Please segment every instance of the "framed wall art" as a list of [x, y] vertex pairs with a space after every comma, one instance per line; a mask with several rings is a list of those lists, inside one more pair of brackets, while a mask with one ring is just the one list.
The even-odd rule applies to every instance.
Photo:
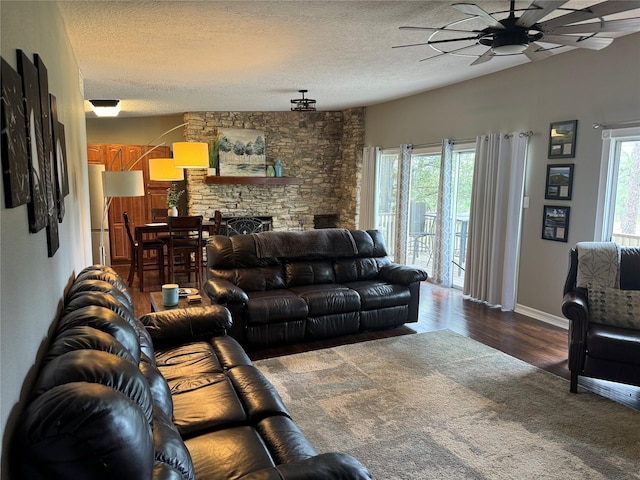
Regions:
[[27, 151], [29, 156], [31, 200], [28, 204], [29, 227], [31, 233], [37, 233], [46, 226], [48, 210], [46, 195], [46, 164], [44, 156], [42, 131], [41, 122], [42, 122], [40, 101], [39, 80], [37, 69], [22, 50], [17, 50], [18, 68], [22, 79], [25, 109], [27, 144]]
[[570, 207], [566, 206], [559, 206], [545, 205], [543, 208], [543, 216], [542, 239], [564, 242], [567, 242], [568, 238], [568, 229], [569, 223]]
[[572, 194], [572, 186], [573, 180], [574, 164], [565, 164], [559, 165], [547, 164], [547, 170], [545, 192], [545, 199], [566, 200], [571, 200]]
[[571, 121], [554, 122], [550, 124], [549, 145], [548, 158], [574, 158], [575, 156], [577, 125], [578, 120], [569, 120]]
[[2, 58], [0, 72], [2, 114], [1, 125], [1, 152], [5, 202], [6, 208], [14, 208], [28, 203], [31, 199], [29, 177], [29, 169], [27, 149], [25, 120], [21, 76]]
[[264, 131], [247, 129], [218, 129], [219, 140], [218, 144], [219, 170], [221, 176], [257, 176], [264, 177], [266, 173], [266, 169], [265, 140]]
[[48, 83], [48, 72], [42, 58], [38, 54], [34, 54], [34, 58], [39, 78], [40, 102], [42, 121], [43, 150], [45, 161], [45, 181], [48, 213], [46, 230], [47, 234], [48, 256], [52, 257], [59, 248], [57, 193], [55, 182], [55, 159], [52, 144], [52, 130]]
[[54, 159], [55, 166], [54, 169], [54, 176], [59, 222], [62, 222], [65, 214], [65, 210], [64, 197], [69, 193], [69, 189], [67, 169], [66, 148], [63, 124], [59, 122], [57, 112], [57, 101], [55, 95], [49, 94], [50, 102], [52, 125], [52, 136]]

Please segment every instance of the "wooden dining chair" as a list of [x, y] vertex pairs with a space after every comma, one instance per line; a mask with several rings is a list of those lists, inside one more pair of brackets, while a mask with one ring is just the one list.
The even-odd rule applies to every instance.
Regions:
[[179, 273], [186, 273], [188, 276], [188, 282], [191, 282], [191, 274], [195, 272], [196, 276], [197, 289], [201, 290], [203, 262], [203, 229], [202, 224], [203, 220], [203, 216], [180, 216], [176, 217], [167, 217], [167, 221], [169, 229], [168, 247], [169, 263], [169, 275], [171, 283], [176, 283], [175, 279], [175, 275]]
[[[144, 270], [155, 270], [159, 272], [161, 283], [165, 283], [164, 269], [165, 265], [164, 252], [165, 242], [156, 239], [152, 240], [143, 240], [141, 243], [136, 240], [132, 234], [129, 218], [127, 212], [123, 212], [123, 217], [127, 235], [129, 239], [131, 248], [131, 262], [128, 283], [131, 287], [135, 273], [138, 273], [140, 291], [144, 292]], [[151, 262], [145, 262], [145, 252], [155, 252], [155, 256], [151, 258], [155, 261]]]
[[222, 226], [222, 215], [220, 211], [218, 210], [214, 210], [214, 215], [211, 219], [213, 222], [213, 227], [210, 228], [210, 235], [219, 235], [221, 234]]
[[152, 222], [166, 222], [167, 214], [167, 209], [165, 208], [152, 208], [151, 211]]

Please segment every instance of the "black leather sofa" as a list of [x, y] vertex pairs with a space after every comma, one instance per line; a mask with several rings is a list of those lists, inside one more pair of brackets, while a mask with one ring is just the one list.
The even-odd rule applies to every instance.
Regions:
[[[578, 252], [574, 247], [569, 254], [569, 266], [563, 292], [562, 313], [570, 320], [569, 329], [569, 345], [568, 364], [571, 375], [570, 392], [577, 393], [578, 377], [583, 376], [640, 386], [640, 330], [602, 323], [594, 318], [590, 309], [588, 289], [576, 285], [578, 270]], [[620, 247], [620, 290], [640, 291], [640, 247], [624, 247]], [[626, 315], [628, 311], [628, 305], [626, 311], [618, 314]], [[613, 307], [610, 312], [615, 315]]]
[[262, 480], [281, 479], [370, 479], [368, 471], [354, 458], [340, 453], [317, 454], [291, 418], [275, 389], [253, 365], [240, 345], [224, 332], [232, 324], [229, 312], [220, 305], [173, 310], [146, 315], [138, 319], [134, 317], [130, 295], [122, 279], [108, 267], [92, 266], [81, 272], [69, 288], [62, 313], [54, 327], [33, 387], [13, 435], [10, 459], [11, 478], [36, 480], [53, 479], [129, 480], [224, 479]]
[[228, 237], [212, 236], [207, 243], [208, 280], [204, 289], [212, 301], [226, 306], [232, 314], [233, 325], [229, 333], [247, 347], [259, 348], [353, 334], [361, 331], [385, 329], [417, 321], [420, 289], [420, 282], [427, 279], [427, 272], [420, 268], [392, 263], [388, 257], [383, 237], [378, 230], [319, 229], [299, 232], [275, 231]]

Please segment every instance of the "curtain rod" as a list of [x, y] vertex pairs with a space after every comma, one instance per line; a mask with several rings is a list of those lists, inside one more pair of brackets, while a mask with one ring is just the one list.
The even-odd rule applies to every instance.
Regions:
[[631, 120], [629, 121], [625, 121], [616, 123], [608, 124], [597, 123], [593, 123], [592, 127], [595, 129], [612, 129], [626, 127], [631, 127], [640, 126], [640, 120]]

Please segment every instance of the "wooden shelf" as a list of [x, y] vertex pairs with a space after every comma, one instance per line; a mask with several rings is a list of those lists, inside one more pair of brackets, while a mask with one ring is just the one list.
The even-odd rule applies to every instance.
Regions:
[[253, 177], [231, 176], [205, 176], [205, 184], [233, 184], [256, 185], [296, 185], [302, 183], [302, 179], [290, 177]]

